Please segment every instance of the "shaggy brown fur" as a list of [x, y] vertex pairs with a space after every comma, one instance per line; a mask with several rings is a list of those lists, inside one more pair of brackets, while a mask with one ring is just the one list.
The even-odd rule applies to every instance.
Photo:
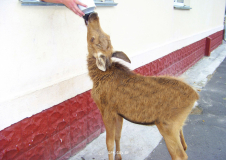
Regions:
[[[88, 22], [88, 31], [87, 38], [89, 54], [87, 58], [89, 74], [93, 82], [92, 96], [100, 111], [106, 128], [106, 141], [109, 154], [109, 160], [113, 160], [114, 140], [116, 143], [116, 153], [120, 153], [120, 141], [123, 118], [124, 118], [131, 122], [146, 125], [151, 125], [155, 124], [164, 138], [170, 154], [173, 160], [183, 160], [187, 159], [187, 155], [185, 151], [187, 147], [183, 136], [182, 127], [194, 104], [199, 97], [197, 93], [187, 84], [180, 80], [173, 77], [164, 76], [160, 77], [146, 77], [136, 74], [123, 65], [119, 63], [111, 61], [111, 57], [116, 57], [124, 60], [130, 62], [129, 58], [122, 52], [113, 52], [109, 36], [102, 31], [99, 22], [98, 14], [94, 13], [90, 15]], [[116, 154], [114, 159], [119, 160], [122, 159], [120, 154]]]

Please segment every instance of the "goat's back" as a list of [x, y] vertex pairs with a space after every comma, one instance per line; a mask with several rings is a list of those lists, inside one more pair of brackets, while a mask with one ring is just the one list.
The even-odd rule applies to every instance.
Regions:
[[94, 83], [94, 87], [92, 93], [94, 99], [102, 113], [113, 113], [118, 114], [127, 119], [135, 123], [146, 124], [152, 124], [158, 120], [165, 119], [162, 121], [166, 121], [169, 119], [173, 119], [178, 115], [183, 114], [183, 112], [190, 112], [194, 103], [199, 97], [192, 87], [180, 80], [173, 77], [166, 76], [156, 77], [149, 76], [147, 77], [142, 76], [129, 71], [129, 69], [122, 65], [117, 63], [113, 63], [110, 69], [105, 72], [100, 71], [100, 74], [94, 76], [99, 78]]

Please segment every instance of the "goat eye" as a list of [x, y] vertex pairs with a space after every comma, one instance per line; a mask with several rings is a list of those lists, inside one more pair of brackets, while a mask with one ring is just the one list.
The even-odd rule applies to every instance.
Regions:
[[93, 42], [95, 38], [93, 36], [90, 41]]

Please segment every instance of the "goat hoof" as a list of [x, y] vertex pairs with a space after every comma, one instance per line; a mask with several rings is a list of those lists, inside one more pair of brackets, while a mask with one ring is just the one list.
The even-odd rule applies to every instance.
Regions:
[[115, 154], [115, 160], [122, 160], [121, 154]]
[[186, 145], [183, 147], [185, 152], [187, 149], [187, 145]]

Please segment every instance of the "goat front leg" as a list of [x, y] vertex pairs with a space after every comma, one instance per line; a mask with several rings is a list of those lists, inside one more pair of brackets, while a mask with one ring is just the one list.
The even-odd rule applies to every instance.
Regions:
[[116, 118], [114, 117], [108, 117], [107, 119], [103, 118], [104, 124], [105, 124], [106, 132], [106, 143], [108, 152], [108, 156], [109, 160], [114, 160], [113, 156], [114, 150], [115, 134]]
[[123, 119], [122, 117], [118, 115], [116, 118], [116, 128], [115, 139], [116, 147], [115, 160], [122, 160], [121, 154], [120, 145], [121, 132], [123, 124]]

